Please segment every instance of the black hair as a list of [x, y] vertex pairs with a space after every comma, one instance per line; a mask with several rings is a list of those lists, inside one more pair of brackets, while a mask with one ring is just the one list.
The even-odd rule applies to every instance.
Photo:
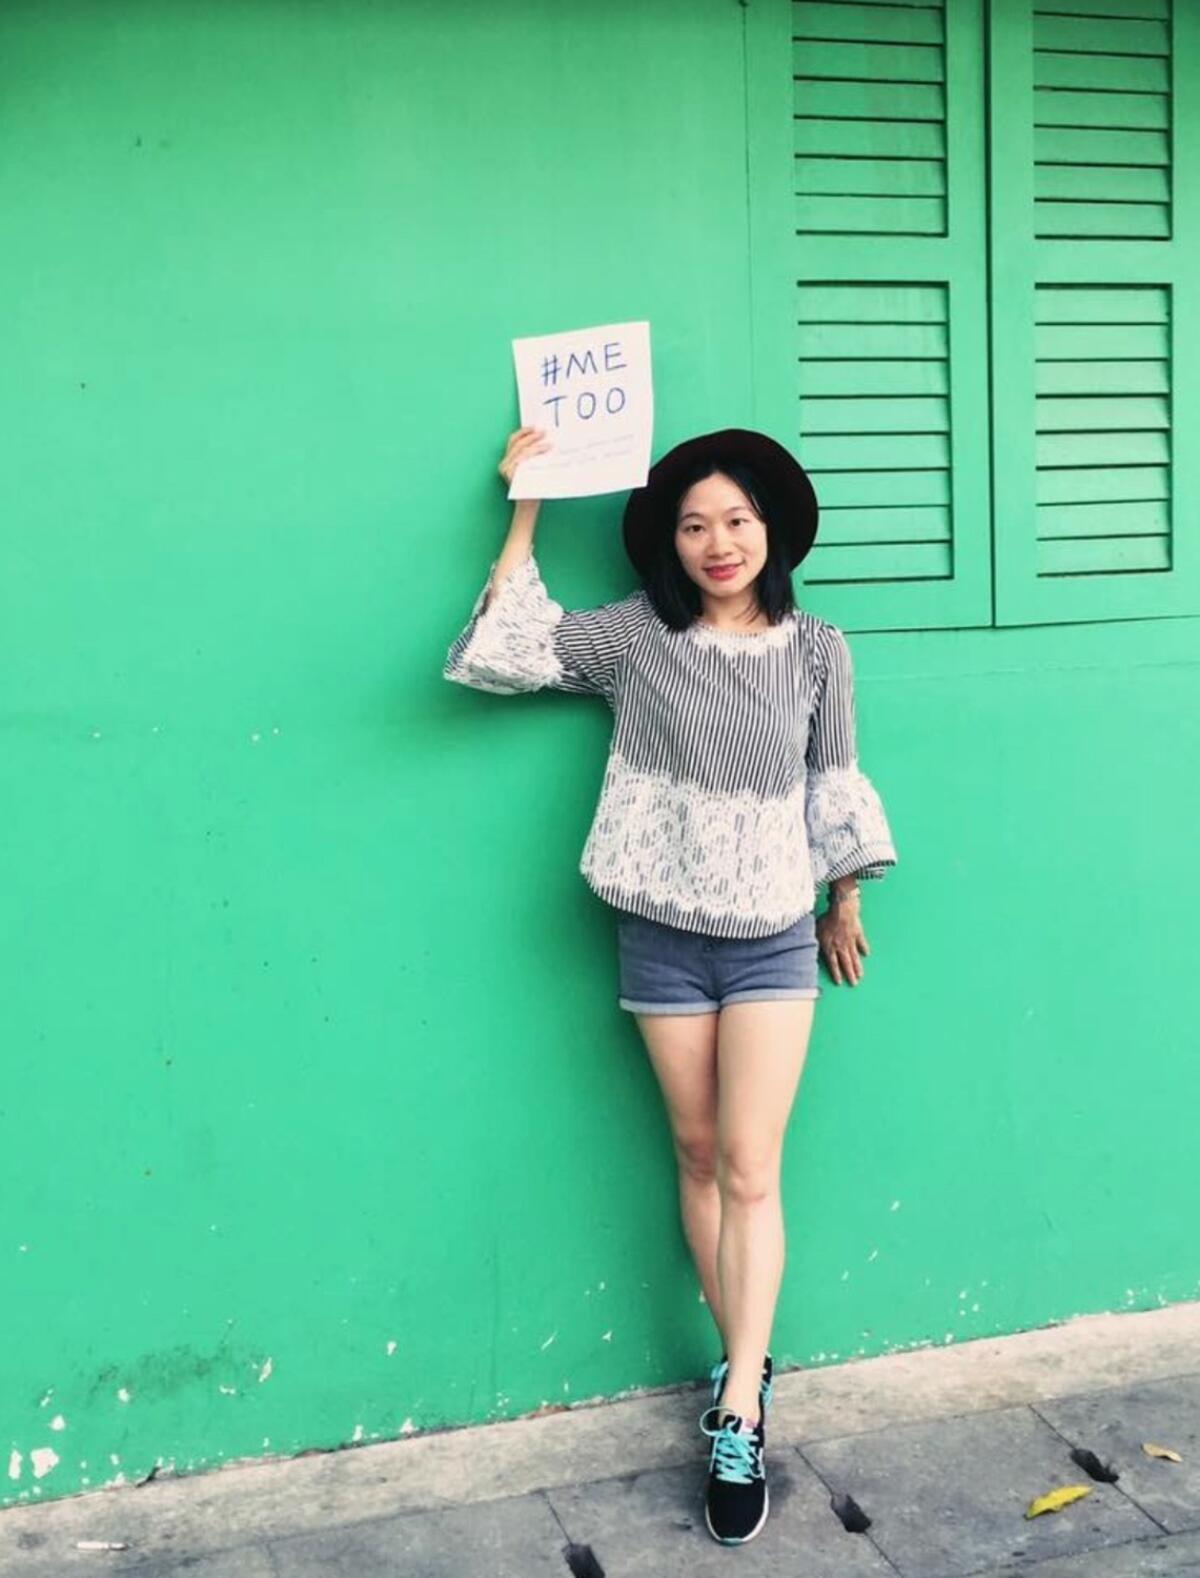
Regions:
[[773, 626], [796, 608], [790, 568], [782, 535], [776, 528], [777, 510], [769, 491], [757, 473], [743, 463], [723, 460], [719, 455], [699, 459], [680, 476], [655, 525], [652, 560], [641, 577], [649, 597], [661, 620], [674, 630], [687, 629], [702, 612], [701, 590], [686, 572], [679, 557], [674, 539], [680, 501], [695, 483], [718, 472], [728, 476], [745, 494], [766, 526], [767, 546], [766, 562], [752, 586], [760, 606]]

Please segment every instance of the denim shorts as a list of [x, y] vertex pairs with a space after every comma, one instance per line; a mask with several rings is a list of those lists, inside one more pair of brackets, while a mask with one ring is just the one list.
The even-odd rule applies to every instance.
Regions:
[[770, 935], [751, 939], [718, 937], [679, 928], [620, 909], [618, 913], [619, 1006], [633, 1012], [671, 1014], [711, 1012], [733, 1002], [797, 998], [817, 999], [822, 995], [817, 976], [818, 956], [814, 912], [810, 912], [785, 929]]

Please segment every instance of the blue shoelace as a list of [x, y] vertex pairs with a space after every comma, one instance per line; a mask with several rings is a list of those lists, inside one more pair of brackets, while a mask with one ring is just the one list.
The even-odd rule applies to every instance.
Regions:
[[758, 1476], [758, 1457], [754, 1436], [738, 1433], [729, 1423], [714, 1431], [701, 1423], [701, 1428], [714, 1439], [710, 1466], [721, 1481], [750, 1485]]

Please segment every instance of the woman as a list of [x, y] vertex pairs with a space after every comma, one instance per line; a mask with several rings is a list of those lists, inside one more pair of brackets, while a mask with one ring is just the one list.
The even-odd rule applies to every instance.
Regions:
[[[867, 947], [856, 878], [877, 878], [897, 859], [880, 798], [857, 764], [852, 669], [845, 638], [835, 626], [796, 608], [790, 575], [815, 540], [819, 507], [807, 473], [787, 450], [763, 434], [733, 428], [688, 440], [659, 460], [629, 498], [623, 518], [624, 543], [643, 584], [636, 593], [594, 609], [566, 611], [546, 594], [532, 551], [538, 501], [517, 502], [507, 540], [443, 669], [447, 679], [508, 694], [547, 687], [605, 697], [616, 718], [605, 776], [579, 868], [594, 891], [618, 911], [619, 1005], [634, 1014], [663, 1092], [677, 1154], [682, 1225], [727, 1355], [712, 1369], [713, 1402], [699, 1422], [712, 1444], [706, 1500], [708, 1531], [722, 1543], [739, 1544], [759, 1533], [767, 1517], [764, 1414], [772, 1393], [770, 1334], [783, 1269], [784, 1236], [779, 1186], [783, 1138], [807, 1050], [816, 999], [818, 950], [836, 983], [858, 984]], [[508, 483], [519, 464], [551, 447], [542, 430], [523, 427], [511, 435], [498, 471]], [[818, 882], [829, 887], [829, 908], [814, 915]]]

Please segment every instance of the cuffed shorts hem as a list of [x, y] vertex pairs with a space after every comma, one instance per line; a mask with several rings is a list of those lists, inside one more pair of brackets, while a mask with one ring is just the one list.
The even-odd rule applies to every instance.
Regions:
[[620, 1007], [632, 1012], [646, 1014], [666, 1014], [681, 1015], [714, 1012], [732, 1003], [772, 1000], [815, 1000], [822, 996], [821, 988], [799, 988], [795, 989], [753, 989], [729, 994], [719, 1002], [693, 1001], [678, 1003], [650, 1003], [631, 1001], [619, 996], [618, 1001]]
[[620, 1007], [633, 1012], [649, 1014], [693, 1014], [717, 1011], [720, 1006], [717, 1002], [703, 1001], [691, 1001], [679, 1003], [650, 1003], [631, 1001], [619, 996], [618, 1001]]
[[750, 989], [729, 994], [722, 999], [721, 1007], [735, 1002], [783, 999], [806, 999], [815, 1000], [822, 996], [821, 987], [811, 988], [779, 989]]

